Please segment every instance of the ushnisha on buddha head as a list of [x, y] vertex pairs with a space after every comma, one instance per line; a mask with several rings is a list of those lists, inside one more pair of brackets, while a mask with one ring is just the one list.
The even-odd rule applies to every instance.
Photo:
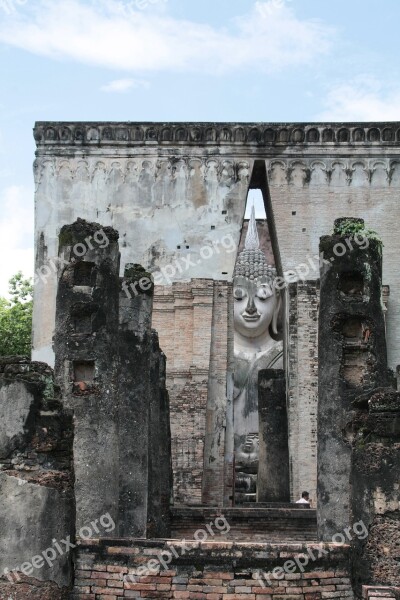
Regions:
[[277, 274], [275, 268], [267, 263], [266, 257], [260, 247], [255, 217], [255, 212], [253, 207], [244, 249], [238, 256], [234, 274], [234, 321], [235, 333], [246, 338], [255, 339], [265, 337], [267, 342], [271, 337], [271, 333], [278, 335], [278, 318], [281, 305], [281, 295], [274, 285]]

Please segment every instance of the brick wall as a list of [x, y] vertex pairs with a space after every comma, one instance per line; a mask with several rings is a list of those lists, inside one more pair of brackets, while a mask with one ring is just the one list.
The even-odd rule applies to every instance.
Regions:
[[[317, 541], [317, 523], [315, 510], [301, 508], [297, 505], [289, 504], [273, 504], [262, 506], [254, 505], [250, 508], [223, 508], [223, 514], [225, 519], [221, 524], [228, 523], [230, 528], [222, 526], [219, 531], [214, 527], [213, 540], [224, 541], [230, 540], [252, 542], [263, 542], [267, 539], [274, 542]], [[171, 507], [171, 538], [176, 539], [194, 539], [197, 531], [204, 530], [209, 523], [218, 523], [221, 512], [218, 508], [191, 507]]]
[[[122, 598], [201, 600], [348, 600], [354, 598], [347, 567], [348, 547], [322, 546], [327, 556], [318, 559], [297, 572], [285, 573], [284, 566], [290, 564], [311, 552], [318, 556], [318, 544], [285, 544], [214, 542], [165, 542], [129, 543], [115, 540], [112, 546], [94, 541], [79, 550], [73, 600], [116, 600]], [[165, 559], [171, 556], [171, 561], [156, 568], [157, 557], [162, 552]], [[154, 560], [152, 573], [140, 574], [140, 568]]]
[[[200, 504], [205, 501], [212, 501], [215, 495], [223, 497], [223, 485], [224, 431], [221, 431], [219, 448], [217, 452], [218, 477], [209, 476], [210, 485], [203, 486], [204, 461], [209, 459], [204, 458], [206, 433], [211, 437], [206, 454], [215, 450], [212, 441], [216, 427], [224, 429], [224, 419], [209, 419], [206, 426], [207, 412], [214, 414], [214, 389], [219, 390], [218, 401], [224, 402], [226, 394], [226, 378], [228, 343], [228, 283], [199, 279], [184, 283], [176, 283], [171, 286], [156, 286], [155, 291], [152, 326], [159, 332], [160, 345], [167, 358], [167, 387], [169, 392], [172, 446], [172, 461], [174, 476], [174, 501], [179, 504]], [[210, 384], [212, 372], [214, 384]]]
[[288, 354], [288, 409], [289, 443], [291, 478], [291, 492], [292, 500], [296, 501], [304, 490], [309, 490], [315, 506], [317, 482], [317, 415], [318, 393], [318, 320], [319, 298], [319, 283], [315, 281], [304, 281], [289, 285], [288, 303], [289, 321], [287, 350]]

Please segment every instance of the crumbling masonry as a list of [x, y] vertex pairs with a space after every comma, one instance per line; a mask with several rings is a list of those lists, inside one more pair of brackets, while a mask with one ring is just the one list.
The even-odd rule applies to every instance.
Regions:
[[[400, 176], [400, 123], [331, 124], [278, 124], [36, 123], [36, 257], [33, 358], [15, 357], [0, 358], [0, 600], [114, 600], [121, 598], [204, 600], [312, 600], [400, 598], [400, 398], [394, 373], [400, 361], [400, 284], [396, 222]], [[249, 189], [261, 190], [268, 220], [243, 222]], [[310, 508], [295, 503], [306, 488], [315, 504]], [[271, 285], [274, 277], [284, 283], [279, 289]], [[256, 337], [263, 318], [267, 329]]]

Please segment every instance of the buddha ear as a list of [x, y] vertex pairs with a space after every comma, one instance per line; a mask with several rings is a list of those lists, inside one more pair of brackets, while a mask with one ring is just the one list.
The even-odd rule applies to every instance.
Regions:
[[272, 331], [274, 335], [278, 335], [278, 320], [282, 304], [282, 296], [280, 291], [276, 289], [276, 305], [271, 325]]

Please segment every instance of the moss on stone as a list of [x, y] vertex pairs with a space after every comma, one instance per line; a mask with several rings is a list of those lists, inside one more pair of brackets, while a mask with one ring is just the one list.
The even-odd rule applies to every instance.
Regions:
[[373, 230], [366, 228], [364, 220], [358, 218], [349, 217], [345, 218], [336, 219], [335, 223], [333, 235], [339, 235], [343, 237], [348, 237], [361, 236], [369, 240], [373, 240], [382, 243], [382, 241], [378, 234]]

